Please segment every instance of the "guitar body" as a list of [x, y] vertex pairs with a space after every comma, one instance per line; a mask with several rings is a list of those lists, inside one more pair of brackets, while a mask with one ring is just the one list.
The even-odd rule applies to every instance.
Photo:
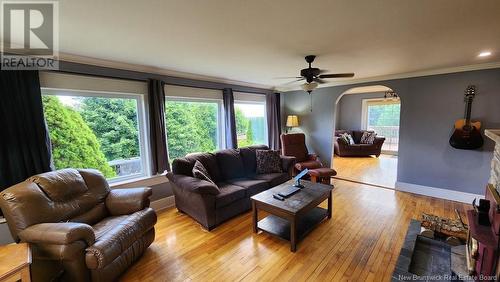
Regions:
[[465, 96], [464, 100], [466, 104], [465, 111], [465, 118], [456, 121], [454, 126], [455, 128], [453, 133], [450, 138], [449, 142], [451, 146], [457, 149], [461, 149], [470, 150], [477, 149], [483, 146], [484, 141], [480, 131], [481, 126], [481, 122], [477, 121], [471, 121], [471, 114], [472, 102], [476, 93], [476, 87], [473, 85], [469, 85], [465, 92]]
[[463, 149], [468, 150], [477, 149], [483, 146], [484, 141], [482, 136], [480, 132], [481, 124], [479, 121], [471, 122], [468, 127], [465, 119], [460, 119], [455, 122], [455, 130], [450, 138], [449, 142], [451, 146], [457, 149]]

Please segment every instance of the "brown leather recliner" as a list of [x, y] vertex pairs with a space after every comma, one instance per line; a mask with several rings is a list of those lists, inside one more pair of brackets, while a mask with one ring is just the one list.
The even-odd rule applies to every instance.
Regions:
[[157, 219], [156, 214], [149, 206], [149, 197], [152, 193], [151, 188], [116, 189], [110, 190], [107, 182], [100, 172], [93, 170], [64, 169], [33, 176], [23, 182], [9, 188], [0, 193], [0, 207], [6, 219], [13, 238], [18, 242], [29, 242], [33, 255], [32, 276], [33, 281], [49, 281], [55, 279], [66, 281], [112, 281], [117, 279], [134, 261], [138, 259], [155, 238], [154, 225]]
[[282, 155], [287, 156], [294, 156], [296, 159], [295, 170], [295, 174], [305, 169], [314, 169], [324, 167], [316, 154], [311, 154], [309, 153], [305, 143], [305, 135], [302, 133], [292, 133], [290, 134], [283, 134], [280, 136], [281, 142], [281, 147]]
[[324, 167], [316, 154], [311, 154], [309, 153], [305, 143], [305, 135], [302, 133], [295, 133], [291, 134], [282, 134], [280, 137], [281, 141], [282, 155], [287, 156], [292, 156], [296, 158], [296, 163], [294, 169], [294, 175], [307, 168], [309, 171], [308, 175], [313, 182], [320, 182], [328, 184], [330, 183], [330, 178], [336, 175], [336, 171], [330, 168]]

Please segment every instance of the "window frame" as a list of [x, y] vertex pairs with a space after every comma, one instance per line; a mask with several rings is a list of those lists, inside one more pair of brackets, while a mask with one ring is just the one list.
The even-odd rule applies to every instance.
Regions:
[[[140, 160], [141, 158], [142, 173], [123, 176], [119, 176], [112, 178], [106, 179], [109, 184], [119, 183], [130, 180], [139, 179], [152, 176], [151, 171], [151, 157], [148, 144], [148, 121], [145, 108], [146, 101], [145, 100], [145, 94], [139, 93], [117, 92], [69, 89], [64, 89], [48, 87], [41, 87], [41, 95], [60, 96], [71, 96], [88, 97], [124, 99], [132, 99], [136, 100], [137, 106], [137, 114], [139, 146]], [[53, 93], [45, 93], [50, 90]]]
[[[217, 103], [217, 141], [216, 150], [221, 150], [225, 148], [225, 133], [224, 118], [223, 99], [208, 98], [200, 97], [201, 98], [193, 97], [173, 96], [165, 95], [165, 101], [166, 105], [169, 101], [180, 102], [205, 103]], [[167, 140], [166, 145], [168, 151], [168, 123], [166, 123], [166, 136]], [[170, 156], [168, 156], [170, 161], [171, 161]]]
[[264, 101], [252, 100], [244, 100], [238, 99], [240, 100], [234, 100], [234, 106], [236, 109], [236, 104], [240, 104], [259, 105], [263, 105], [264, 109], [264, 130], [265, 128], [264, 137], [265, 141], [264, 145], [269, 146], [268, 132], [267, 115], [267, 104], [265, 100]]
[[[383, 98], [370, 98], [368, 99], [362, 99], [362, 107], [361, 128], [363, 130], [367, 130], [368, 126], [368, 107], [371, 105], [386, 105], [397, 104], [401, 105], [401, 101], [400, 99], [394, 100], [386, 100]], [[384, 154], [393, 155], [398, 155], [399, 151], [399, 148], [397, 151], [387, 150], [382, 150], [383, 155]], [[398, 131], [400, 131], [401, 126], [400, 125]], [[401, 119], [401, 115], [400, 113], [399, 119]]]

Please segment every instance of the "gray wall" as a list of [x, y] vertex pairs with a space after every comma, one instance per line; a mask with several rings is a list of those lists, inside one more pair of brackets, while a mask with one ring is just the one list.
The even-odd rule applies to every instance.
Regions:
[[500, 69], [485, 70], [375, 82], [324, 88], [313, 91], [313, 113], [309, 109], [309, 96], [303, 91], [288, 92], [283, 95], [284, 103], [283, 115], [298, 114], [301, 121], [301, 130], [307, 134], [307, 140], [310, 150], [320, 154], [324, 162], [329, 164], [332, 154], [333, 118], [335, 114], [335, 101], [345, 91], [356, 86], [384, 85], [396, 91], [401, 98], [401, 115], [398, 172], [398, 181], [427, 186], [479, 194], [484, 194], [484, 188], [488, 180], [493, 148], [493, 142], [485, 137], [485, 146], [479, 150], [469, 151], [453, 149], [448, 143], [454, 121], [462, 117], [464, 110], [463, 94], [467, 86], [472, 83], [478, 87], [478, 93], [474, 101], [472, 113], [473, 119], [482, 121], [483, 128], [500, 128]]
[[362, 121], [362, 100], [365, 99], [383, 98], [384, 93], [380, 92], [373, 93], [349, 94], [342, 96], [339, 101], [336, 110], [336, 118], [335, 127], [336, 129], [355, 130], [360, 130]]

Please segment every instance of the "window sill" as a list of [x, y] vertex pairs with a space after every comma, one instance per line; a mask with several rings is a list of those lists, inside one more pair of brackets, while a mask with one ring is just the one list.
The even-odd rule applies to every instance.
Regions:
[[167, 178], [166, 177], [166, 172], [163, 173], [158, 175], [151, 176], [141, 177], [114, 182], [109, 184], [111, 189], [112, 188], [131, 188], [135, 187], [152, 186], [161, 184], [169, 182]]

